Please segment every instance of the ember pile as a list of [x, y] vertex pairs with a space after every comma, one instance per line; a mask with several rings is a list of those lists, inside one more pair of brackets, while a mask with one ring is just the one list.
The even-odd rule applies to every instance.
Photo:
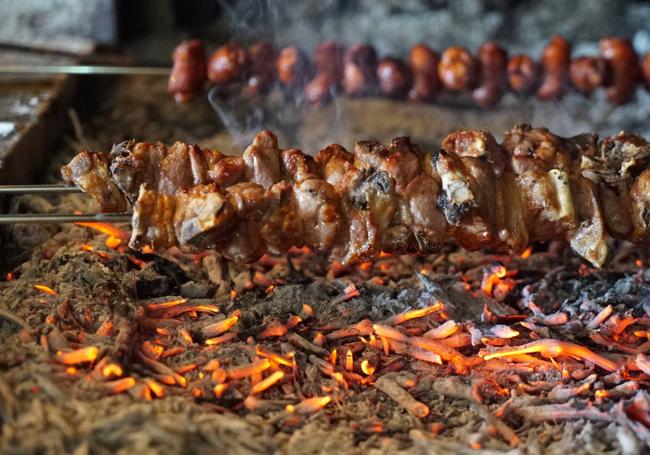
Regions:
[[2, 445], [9, 450], [83, 451], [91, 448], [180, 450], [225, 447], [237, 453], [285, 451], [308, 453], [359, 448], [420, 453], [462, 453], [472, 449], [508, 450], [509, 446], [558, 453], [574, 445], [585, 450], [637, 452], [650, 444], [650, 357], [650, 318], [648, 257], [629, 244], [620, 244], [608, 271], [588, 268], [561, 243], [527, 249], [521, 257], [465, 252], [449, 244], [440, 254], [427, 256], [382, 255], [375, 261], [343, 266], [306, 249], [292, 249], [285, 257], [265, 256], [252, 265], [234, 265], [211, 251], [189, 255], [173, 248], [162, 256], [151, 251], [137, 252], [126, 248], [127, 233], [112, 225], [90, 224], [62, 230], [35, 252], [32, 259], [7, 275], [0, 288], [3, 346], [1, 354], [0, 398], [3, 418]]

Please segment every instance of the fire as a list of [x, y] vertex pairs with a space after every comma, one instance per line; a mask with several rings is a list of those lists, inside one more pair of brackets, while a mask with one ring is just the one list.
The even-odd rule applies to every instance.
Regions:
[[15, 278], [14, 274], [12, 272], [8, 272], [6, 275], [6, 281], [13, 281]]
[[92, 246], [88, 244], [84, 244], [80, 246], [80, 249], [83, 251], [89, 252], [93, 252], [94, 250], [93, 246]]
[[305, 415], [312, 414], [322, 409], [326, 406], [331, 402], [331, 397], [327, 396], [320, 397], [316, 397], [308, 398], [302, 401], [296, 405], [287, 405], [285, 409], [287, 413], [293, 413]]
[[96, 231], [114, 238], [118, 239], [126, 239], [129, 237], [129, 233], [113, 225], [108, 223], [96, 222], [76, 222], [75, 224], [79, 226], [84, 227], [90, 228]]
[[66, 365], [74, 365], [82, 363], [91, 362], [95, 361], [99, 355], [99, 351], [98, 347], [94, 346], [90, 346], [70, 351], [57, 351], [56, 356], [58, 361]]
[[55, 296], [59, 293], [46, 285], [37, 284], [33, 287], [37, 290], [41, 292], [50, 295]]
[[330, 362], [332, 366], [335, 366], [337, 362], [338, 352], [336, 348], [334, 348], [330, 353]]
[[276, 371], [270, 375], [253, 386], [251, 390], [251, 394], [257, 394], [261, 393], [269, 388], [273, 386], [283, 379], [285, 375], [285, 373], [281, 371]]
[[552, 339], [542, 339], [530, 343], [519, 346], [501, 348], [490, 352], [481, 351], [479, 354], [485, 360], [501, 357], [515, 356], [522, 354], [539, 353], [548, 357], [553, 357], [563, 355], [568, 355], [580, 358], [590, 362], [610, 372], [616, 371], [617, 365], [612, 361], [597, 354], [585, 347], [569, 342]]

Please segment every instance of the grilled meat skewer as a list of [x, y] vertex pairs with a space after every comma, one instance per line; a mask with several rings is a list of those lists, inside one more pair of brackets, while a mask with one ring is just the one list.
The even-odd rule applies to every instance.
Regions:
[[235, 261], [256, 261], [267, 249], [278, 253], [296, 245], [329, 252], [333, 258], [345, 262], [371, 257], [382, 251], [398, 253], [433, 252], [449, 239], [469, 250], [489, 247], [501, 252], [520, 253], [532, 242], [564, 238], [579, 255], [600, 268], [605, 262], [611, 237], [646, 243], [650, 238], [648, 226], [650, 222], [650, 144], [641, 137], [622, 133], [599, 141], [591, 133], [563, 139], [542, 128], [519, 125], [506, 133], [502, 145], [486, 130], [462, 130], [449, 134], [438, 151], [424, 152], [407, 138], [397, 138], [387, 145], [369, 141], [357, 142], [353, 154], [333, 143], [313, 157], [294, 149], [280, 150], [275, 136], [269, 131], [261, 131], [241, 157], [227, 156], [217, 151], [178, 142], [167, 148], [164, 144], [128, 141], [115, 145], [110, 154], [83, 152], [62, 169], [64, 180], [95, 196], [103, 210], [122, 208], [128, 201], [134, 207], [131, 247], [162, 249], [174, 246], [197, 249], [214, 248]]

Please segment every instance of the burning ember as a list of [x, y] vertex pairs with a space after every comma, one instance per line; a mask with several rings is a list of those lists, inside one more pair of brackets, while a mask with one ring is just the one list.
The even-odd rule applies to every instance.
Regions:
[[[467, 448], [520, 446], [536, 424], [585, 419], [633, 429], [639, 444], [650, 444], [650, 401], [646, 392], [650, 379], [650, 320], [643, 295], [650, 292], [650, 273], [634, 264], [628, 273], [594, 271], [586, 274], [575, 257], [528, 250], [519, 257], [496, 257], [478, 252], [470, 256], [452, 251], [431, 257], [383, 255], [375, 261], [349, 266], [322, 263], [322, 258], [308, 250], [295, 250], [285, 258], [267, 256], [251, 266], [225, 264], [211, 253], [194, 255], [171, 251], [161, 256], [152, 251], [134, 256], [116, 241], [126, 237], [117, 229], [91, 225], [103, 236], [86, 245], [60, 249], [49, 261], [50, 271], [37, 275], [25, 269], [8, 274], [2, 292], [23, 293], [26, 302], [2, 315], [21, 329], [16, 335], [19, 345], [47, 353], [52, 380], [58, 387], [77, 389], [85, 393], [152, 403], [182, 398], [211, 413], [259, 414], [278, 423], [282, 431], [293, 432], [315, 419], [341, 425], [361, 439], [392, 432], [412, 434], [430, 444], [443, 444], [446, 436], [461, 424], [449, 414], [463, 408], [474, 416], [465, 441]], [[15, 363], [17, 371], [33, 362], [25, 357]], [[63, 277], [66, 262], [79, 273]], [[364, 420], [349, 421], [347, 415], [358, 411]], [[392, 430], [390, 416], [401, 416], [397, 428]], [[566, 289], [584, 290], [571, 295]]]

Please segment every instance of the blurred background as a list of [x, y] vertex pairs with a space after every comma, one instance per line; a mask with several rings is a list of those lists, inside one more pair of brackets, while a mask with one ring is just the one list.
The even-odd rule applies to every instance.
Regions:
[[[561, 34], [573, 44], [573, 55], [598, 55], [598, 40], [608, 34], [630, 38], [640, 56], [650, 50], [650, 5], [646, 2], [613, 0], [539, 1], [491, 0], [363, 0], [352, 2], [341, 0], [282, 1], [278, 0], [83, 0], [0, 0], [0, 42], [6, 45], [49, 48], [58, 52], [73, 53], [88, 49], [141, 65], [171, 66], [170, 53], [181, 40], [196, 37], [205, 40], [209, 54], [226, 41], [236, 40], [245, 45], [264, 39], [270, 41], [278, 48], [294, 43], [310, 54], [317, 43], [333, 38], [348, 46], [359, 41], [372, 44], [380, 57], [388, 55], [406, 57], [411, 46], [422, 41], [440, 52], [450, 45], [462, 45], [474, 53], [485, 40], [496, 40], [512, 54], [524, 52], [536, 58], [551, 35]], [[443, 97], [431, 105], [373, 99], [339, 100], [321, 109], [303, 105], [300, 100], [261, 106], [237, 100], [212, 105], [205, 99], [183, 106], [176, 106], [165, 93], [165, 80], [159, 79], [87, 78], [81, 79], [75, 105], [83, 124], [101, 109], [113, 109], [117, 96], [127, 108], [127, 118], [112, 135], [114, 142], [127, 137], [168, 140], [183, 139], [234, 150], [241, 148], [260, 127], [276, 128], [287, 145], [302, 147], [313, 153], [329, 142], [339, 142], [348, 147], [361, 137], [387, 140], [396, 135], [410, 135], [422, 143], [434, 146], [449, 131], [458, 128], [490, 128], [498, 137], [514, 123], [526, 122], [545, 126], [564, 136], [592, 129], [606, 135], [625, 129], [649, 134], [650, 97], [640, 88], [634, 102], [620, 107], [611, 107], [601, 89], [588, 98], [572, 92], [559, 102], [542, 102], [532, 98], [518, 98], [509, 93], [495, 109], [483, 111], [462, 97]], [[150, 128], [133, 117], [149, 120]], [[161, 129], [161, 123], [171, 126]]]

